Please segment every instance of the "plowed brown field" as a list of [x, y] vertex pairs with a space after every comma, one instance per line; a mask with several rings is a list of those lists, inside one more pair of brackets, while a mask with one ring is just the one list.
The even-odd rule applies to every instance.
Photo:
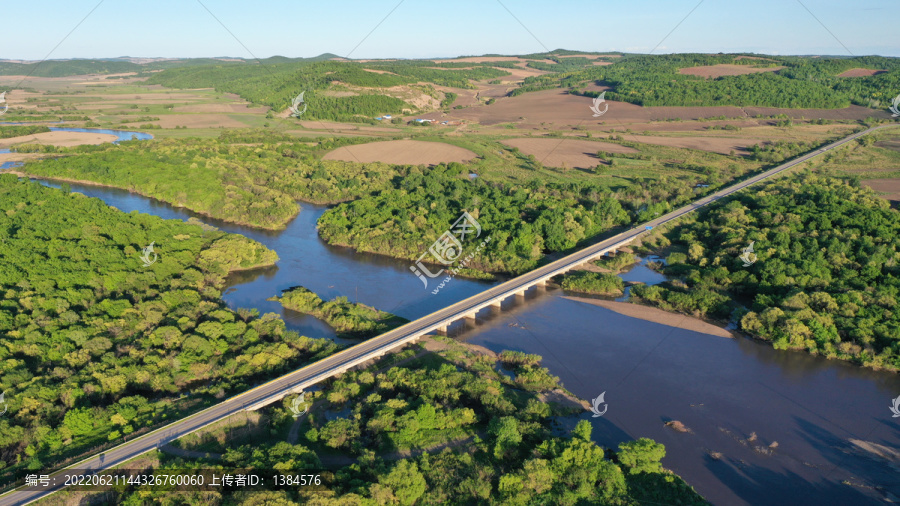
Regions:
[[867, 186], [875, 191], [883, 194], [882, 197], [890, 201], [896, 202], [900, 201], [900, 179], [870, 179], [861, 181], [863, 185]]
[[838, 75], [837, 77], [866, 77], [884, 73], [887, 71], [883, 70], [879, 70], [859, 68], [853, 68], [855, 69], [850, 69]]
[[341, 147], [330, 152], [322, 158], [326, 160], [338, 160], [368, 163], [377, 161], [391, 164], [412, 165], [433, 165], [444, 162], [466, 162], [478, 156], [472, 151], [445, 143], [410, 140], [394, 140]]
[[720, 65], [691, 67], [679, 69], [679, 73], [686, 75], [693, 75], [708, 78], [715, 78], [723, 76], [730, 76], [766, 72], [775, 72], [785, 67], [780, 66], [774, 67], [754, 67], [747, 65], [719, 64]]
[[597, 166], [599, 160], [595, 154], [599, 151], [604, 151], [616, 153], [637, 153], [636, 149], [611, 143], [583, 140], [548, 138], [517, 138], [502, 141], [506, 145], [517, 148], [527, 155], [532, 155], [545, 166], [554, 167], [591, 168]]

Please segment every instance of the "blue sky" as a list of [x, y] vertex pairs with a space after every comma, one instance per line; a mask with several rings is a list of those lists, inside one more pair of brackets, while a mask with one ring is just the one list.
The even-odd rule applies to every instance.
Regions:
[[[538, 1], [526, 0], [403, 0], [368, 0], [362, 1], [202, 0], [212, 15], [195, 0], [155, 0], [148, 2], [104, 0], [67, 39], [59, 43], [99, 1], [95, 0], [30, 0], [2, 5], [4, 21], [0, 34], [0, 58], [33, 59], [86, 58], [125, 56], [166, 57], [234, 56], [243, 58], [276, 56], [307, 57], [329, 52], [354, 58], [417, 57], [448, 57], [491, 53], [520, 54], [559, 48], [596, 51], [650, 52], [658, 45], [654, 53], [689, 52], [753, 52], [775, 54], [887, 55], [900, 56], [896, 0], [856, 0], [850, 4], [836, 0], [762, 0], [749, 2], [730, 0], [705, 0], [667, 37], [670, 31], [697, 5], [699, 0]], [[396, 5], [394, 12], [375, 28]]]

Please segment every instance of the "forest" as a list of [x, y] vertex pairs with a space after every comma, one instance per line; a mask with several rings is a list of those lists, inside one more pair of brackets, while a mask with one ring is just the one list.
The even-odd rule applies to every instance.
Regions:
[[[268, 229], [280, 229], [298, 213], [298, 198], [320, 204], [341, 202], [387, 187], [393, 177], [404, 170], [377, 162], [360, 165], [346, 162], [318, 160], [310, 146], [293, 139], [270, 135], [266, 138], [253, 132], [226, 132], [218, 139], [163, 139], [54, 149], [57, 153], [75, 156], [29, 161], [20, 170], [29, 174], [44, 177], [91, 181], [132, 191], [218, 219]], [[315, 149], [333, 149], [349, 141], [323, 140]], [[247, 142], [255, 145], [233, 145]]]
[[620, 277], [610, 273], [601, 273], [586, 271], [580, 271], [567, 275], [560, 280], [560, 285], [563, 289], [568, 291], [600, 295], [619, 295], [623, 293], [624, 287], [624, 283]]
[[225, 60], [210, 58], [198, 58], [166, 59], [158, 61], [150, 61], [142, 64], [134, 63], [126, 59], [94, 59], [46, 60], [36, 63], [0, 62], [0, 75], [26, 75], [38, 77], [63, 77], [90, 74], [105, 74], [133, 72], [139, 74], [154, 70], [188, 66], [213, 65], [255, 66], [259, 63], [268, 64], [288, 61], [297, 63], [327, 60], [335, 55], [327, 53], [310, 59], [275, 57], [249, 62], [245, 60], [236, 61], [232, 58]]
[[415, 260], [466, 211], [479, 221], [484, 233], [492, 239], [466, 267], [477, 271], [521, 273], [534, 268], [545, 253], [565, 250], [576, 246], [580, 241], [616, 226], [630, 222], [629, 214], [608, 189], [589, 185], [568, 185], [532, 182], [527, 185], [510, 185], [460, 178], [467, 168], [455, 162], [436, 166], [424, 172], [414, 171], [397, 183], [396, 187], [350, 202], [344, 203], [326, 211], [319, 220], [319, 234], [329, 243], [406, 259]]
[[295, 287], [283, 292], [281, 297], [273, 297], [269, 299], [281, 303], [285, 308], [311, 315], [324, 321], [337, 331], [340, 337], [347, 337], [366, 338], [381, 334], [408, 322], [403, 318], [360, 303], [351, 303], [346, 296], [340, 296], [330, 301], [324, 301], [315, 293], [303, 287]]
[[[176, 68], [153, 74], [147, 82], [173, 88], [214, 88], [218, 91], [234, 93], [251, 102], [271, 107], [275, 111], [285, 110], [300, 92], [304, 92], [304, 101], [308, 107], [303, 119], [374, 122], [373, 117], [388, 113], [398, 115], [403, 109], [416, 110], [413, 106], [399, 99], [382, 95], [379, 88], [413, 84], [423, 82], [460, 88], [472, 88], [470, 80], [498, 78], [510, 73], [485, 65], [471, 64], [466, 68], [457, 69], [450, 66], [438, 70], [432, 61], [414, 61], [398, 62], [388, 61], [364, 63], [327, 61], [313, 62], [294, 62], [266, 64], [264, 69], [251, 65], [211, 65]], [[373, 89], [370, 93], [353, 96], [335, 97], [321, 93], [334, 82]], [[373, 68], [387, 73], [368, 72], [364, 68]]]
[[0, 125], [0, 139], [9, 138], [40, 133], [50, 132], [50, 128], [43, 125]]
[[[274, 408], [255, 437], [240, 429], [236, 438], [216, 444], [210, 449], [222, 452], [221, 460], [189, 460], [166, 455], [158, 472], [202, 467], [272, 469], [287, 473], [316, 473], [323, 477], [322, 487], [229, 492], [180, 493], [182, 500], [214, 504], [345, 505], [412, 504], [605, 504], [610, 505], [667, 504], [698, 505], [707, 504], [688, 484], [661, 466], [666, 447], [647, 438], [619, 443], [616, 448], [605, 448], [592, 441], [592, 424], [583, 418], [569, 431], [554, 429], [554, 420], [583, 415], [584, 406], [542, 401], [541, 393], [562, 392], [557, 379], [540, 366], [541, 356], [503, 352], [499, 359], [517, 371], [515, 380], [495, 370], [498, 358], [474, 352], [451, 339], [436, 337], [442, 351], [428, 353], [414, 347], [361, 371], [350, 372], [328, 381], [322, 391], [306, 394], [311, 414], [296, 422], [287, 408], [292, 399], [284, 399], [284, 407]], [[125, 491], [125, 505], [138, 498], [160, 502], [175, 498], [171, 492], [139, 489]], [[282, 440], [292, 424], [301, 423], [299, 440], [293, 444]], [[325, 413], [343, 413], [336, 417]]]
[[[274, 313], [261, 316], [254, 310], [230, 310], [220, 298], [225, 276], [232, 270], [271, 265], [278, 259], [274, 252], [241, 236], [230, 235], [203, 224], [169, 220], [135, 212], [125, 214], [96, 199], [1, 174], [0, 185], [0, 281], [0, 391], [4, 391], [8, 410], [0, 421], [0, 477], [6, 482], [14, 471], [45, 469], [89, 451], [99, 451], [238, 392], [257, 382], [335, 352], [334, 343], [306, 338], [285, 330], [285, 325]], [[152, 244], [153, 252], [142, 253]]]
[[[712, 206], [690, 222], [674, 226], [656, 246], [663, 247], [671, 243], [665, 273], [676, 280], [663, 285], [634, 287], [631, 293], [641, 301], [670, 310], [723, 319], [738, 318], [742, 330], [781, 349], [798, 349], [871, 367], [900, 370], [900, 315], [895, 309], [900, 291], [900, 215], [875, 193], [853, 181], [809, 173], [767, 184], [755, 192], [741, 192]], [[752, 240], [755, 259], [749, 266], [740, 257]]]
[[[529, 63], [532, 67], [549, 70], [555, 73], [525, 78], [522, 86], [510, 94], [516, 95], [530, 91], [562, 87], [590, 96], [597, 96], [598, 92], [578, 92], [590, 81], [611, 87], [605, 98], [647, 106], [749, 106], [791, 108], [842, 108], [854, 104], [872, 107], [886, 107], [894, 96], [890, 90], [900, 89], [900, 60], [883, 57], [823, 58], [720, 54], [674, 54], [670, 55], [625, 55], [604, 66], [585, 65], [580, 70], [575, 63], [564, 61], [556, 65]], [[767, 67], [784, 66], [778, 71], [712, 78], [680, 74], [678, 69], [718, 64], [734, 64]], [[846, 78], [836, 77], [841, 73], [854, 67], [885, 71], [874, 76]]]

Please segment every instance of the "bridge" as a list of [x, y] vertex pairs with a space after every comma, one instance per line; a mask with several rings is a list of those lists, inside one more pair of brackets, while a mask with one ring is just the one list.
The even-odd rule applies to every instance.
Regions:
[[110, 450], [72, 465], [51, 475], [56, 484], [40, 489], [18, 489], [0, 496], [0, 506], [28, 504], [63, 488], [65, 480], [58, 478], [73, 470], [88, 471], [94, 473], [120, 465], [131, 459], [242, 411], [258, 409], [346, 371], [418, 340], [423, 336], [436, 331], [445, 331], [449, 325], [459, 320], [474, 319], [479, 311], [492, 306], [498, 308], [504, 299], [521, 295], [534, 286], [543, 286], [553, 277], [567, 272], [633, 242], [651, 229], [668, 223], [720, 199], [780, 173], [875, 130], [897, 125], [891, 124], [872, 128], [856, 133], [728, 187], [641, 225], [604, 240], [409, 323], [258, 386], [199, 412], [120, 445]]

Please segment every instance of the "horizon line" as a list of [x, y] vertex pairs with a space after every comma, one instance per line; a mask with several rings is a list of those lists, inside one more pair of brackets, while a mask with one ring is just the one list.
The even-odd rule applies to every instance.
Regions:
[[701, 55], [746, 55], [784, 57], [808, 57], [850, 59], [865, 57], [900, 58], [900, 56], [877, 54], [878, 53], [853, 55], [817, 53], [797, 54], [785, 54], [761, 53], [750, 51], [723, 52], [695, 51], [660, 53], [650, 53], [631, 51], [610, 50], [606, 51], [584, 51], [561, 49], [548, 51], [514, 54], [486, 53], [482, 54], [466, 54], [454, 56], [402, 57], [373, 57], [349, 58], [328, 52], [313, 56], [288, 56], [277, 54], [259, 58], [223, 55], [217, 56], [132, 56], [128, 55], [55, 58], [40, 60], [5, 57], [0, 57], [0, 63], [9, 63], [30, 64], [53, 61], [126, 60], [132, 59], [163, 60], [222, 59], [248, 61], [264, 60], [274, 58], [282, 58], [294, 60], [309, 60], [331, 55], [328, 59], [349, 62], [368, 60], [405, 60], [409, 61], [424, 60], [450, 60], [466, 58], [495, 57], [502, 57], [519, 58], [532, 55], [553, 55], [559, 52], [571, 53], [565, 56], [587, 55], [598, 56], [615, 54], [622, 55], [657, 56], [686, 55], [694, 54]]

